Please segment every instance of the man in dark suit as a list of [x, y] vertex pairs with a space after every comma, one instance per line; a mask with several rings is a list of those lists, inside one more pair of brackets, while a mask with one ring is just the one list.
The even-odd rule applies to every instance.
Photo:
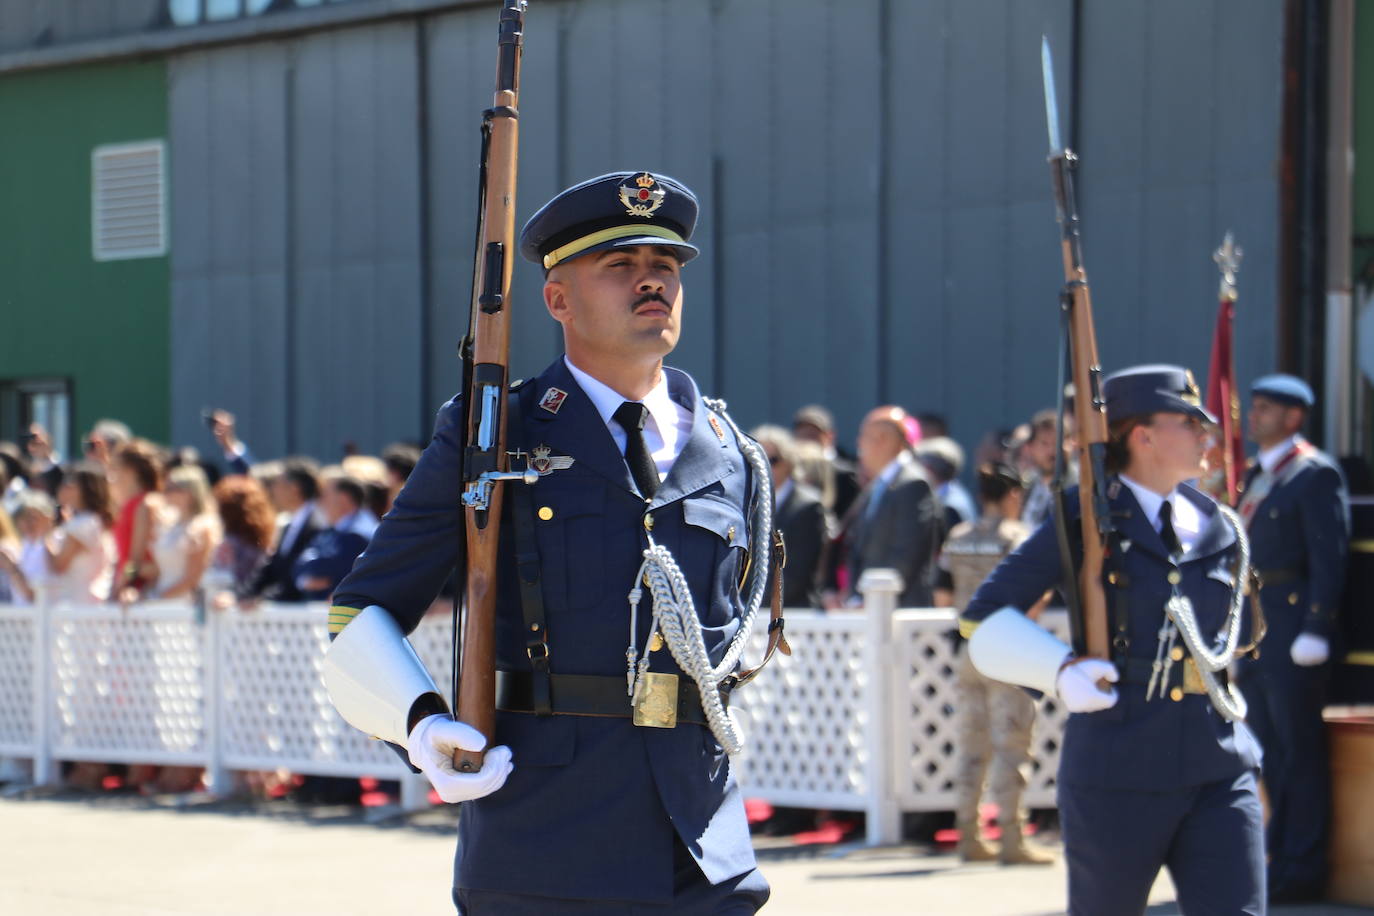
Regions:
[[1304, 439], [1300, 432], [1316, 399], [1307, 383], [1290, 375], [1269, 375], [1254, 382], [1248, 421], [1250, 438], [1259, 445], [1258, 461], [1249, 473], [1239, 508], [1249, 533], [1253, 564], [1261, 579], [1260, 600], [1269, 628], [1260, 657], [1242, 665], [1241, 683], [1249, 708], [1248, 720], [1264, 750], [1264, 780], [1272, 810], [1267, 832], [1271, 901], [1319, 900], [1325, 890], [1330, 812], [1330, 780], [1326, 732], [1322, 717], [1330, 676], [1331, 641], [1343, 589], [1349, 530], [1345, 483], [1335, 462]]
[[283, 471], [271, 484], [271, 493], [274, 504], [289, 517], [280, 525], [273, 554], [259, 572], [250, 589], [250, 598], [291, 603], [305, 600], [296, 584], [292, 570], [302, 553], [326, 526], [317, 506], [319, 491], [318, 467], [312, 459], [291, 456], [283, 461]]
[[348, 475], [341, 469], [326, 470], [321, 476], [321, 511], [328, 526], [315, 535], [299, 556], [292, 568], [293, 581], [305, 600], [327, 600], [336, 586], [352, 568], [354, 562], [366, 547], [377, 526], [376, 520], [366, 508], [366, 491], [362, 481]]
[[796, 478], [796, 444], [794, 438], [782, 427], [767, 425], [756, 428], [751, 433], [768, 457], [772, 470], [774, 490], [774, 526], [782, 532], [786, 549], [786, 565], [783, 570], [783, 603], [786, 608], [821, 608], [819, 583], [833, 522], [817, 491]]
[[905, 586], [898, 603], [904, 607], [928, 607], [932, 605], [938, 547], [943, 542], [943, 510], [923, 469], [913, 456], [907, 437], [906, 413], [898, 406], [883, 406], [870, 412], [861, 426], [858, 447], [860, 468], [870, 482], [851, 509], [842, 538], [851, 600], [864, 571], [871, 568], [894, 568], [902, 577]]

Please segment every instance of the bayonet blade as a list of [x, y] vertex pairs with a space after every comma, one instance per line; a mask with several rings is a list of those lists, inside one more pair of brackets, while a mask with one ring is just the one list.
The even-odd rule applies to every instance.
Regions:
[[1050, 154], [1055, 155], [1063, 150], [1061, 138], [1051, 50], [1047, 35], [1042, 37], [1042, 70]]

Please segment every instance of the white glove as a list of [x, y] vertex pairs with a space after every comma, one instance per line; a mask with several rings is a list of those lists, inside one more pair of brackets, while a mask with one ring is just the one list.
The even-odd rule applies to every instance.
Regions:
[[1290, 648], [1290, 654], [1293, 664], [1304, 667], [1310, 667], [1319, 665], [1327, 661], [1329, 657], [1329, 641], [1323, 637], [1307, 633], [1300, 633], [1293, 642]]
[[1110, 708], [1118, 702], [1118, 692], [1110, 687], [1105, 691], [1099, 689], [1097, 682], [1101, 680], [1116, 683], [1120, 675], [1112, 662], [1096, 658], [1084, 658], [1069, 662], [1060, 671], [1056, 679], [1056, 691], [1068, 711], [1079, 713], [1094, 712]]
[[479, 731], [446, 715], [435, 714], [422, 719], [409, 733], [407, 746], [410, 762], [425, 774], [443, 801], [453, 803], [481, 798], [500, 789], [513, 769], [511, 749], [506, 746], [494, 746], [486, 753], [481, 770], [475, 773], [459, 773], [452, 762], [456, 750], [482, 751], [487, 741]]

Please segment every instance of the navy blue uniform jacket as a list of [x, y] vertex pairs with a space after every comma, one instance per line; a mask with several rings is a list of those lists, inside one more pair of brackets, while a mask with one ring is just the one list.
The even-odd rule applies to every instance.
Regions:
[[[500, 791], [462, 806], [455, 878], [458, 887], [572, 898], [607, 898], [668, 903], [673, 895], [674, 830], [714, 884], [755, 867], [742, 800], [727, 758], [706, 727], [683, 723], [672, 729], [636, 727], [629, 718], [550, 716], [498, 711], [495, 742], [511, 746], [515, 769]], [[542, 477], [532, 490], [552, 673], [625, 677], [629, 619], [628, 601], [646, 544], [646, 506], [607, 427], [561, 359], [518, 390], [527, 448], [546, 444], [554, 456], [573, 456], [573, 465]], [[689, 440], [647, 508], [655, 541], [670, 548], [687, 578], [713, 661], [718, 663], [743, 614], [738, 589], [747, 544], [746, 505], [751, 493], [749, 469], [728, 425], [711, 417], [691, 378], [666, 368], [672, 399], [694, 411]], [[453, 565], [463, 527], [458, 439], [464, 416], [457, 398], [441, 408], [432, 441], [363, 555], [335, 594], [334, 604], [352, 607], [382, 605], [408, 633], [417, 625]], [[513, 556], [511, 524], [502, 525], [497, 616], [497, 668], [529, 672]], [[647, 592], [639, 612], [638, 646], [645, 646], [652, 612]], [[679, 672], [666, 649], [653, 654], [652, 671]], [[551, 388], [567, 393], [555, 411], [541, 405]]]
[[[1125, 682], [1118, 684], [1119, 700], [1110, 710], [1070, 715], [1062, 747], [1059, 777], [1060, 784], [1149, 791], [1175, 789], [1231, 779], [1260, 764], [1260, 748], [1246, 725], [1230, 723], [1216, 711], [1205, 694], [1185, 694], [1178, 702], [1167, 697], [1145, 701], [1146, 684]], [[1166, 547], [1127, 486], [1112, 478], [1108, 484], [1110, 510], [1122, 540], [1122, 575], [1114, 585], [1104, 581], [1109, 605], [1121, 595], [1125, 598], [1129, 623], [1125, 656], [1149, 664], [1154, 658], [1166, 603], [1172, 592], [1166, 577], [1173, 568]], [[1206, 522], [1200, 540], [1179, 566], [1181, 591], [1191, 599], [1203, 634], [1217, 634], [1222, 627], [1234, 587], [1235, 534], [1210, 498], [1188, 485], [1180, 485], [1181, 494], [1199, 507]], [[1007, 605], [1025, 612], [1048, 588], [1062, 586], [1062, 571], [1054, 522], [1051, 517], [997, 567], [975, 594], [964, 616], [965, 629]], [[1174, 663], [1169, 685], [1180, 683], [1183, 663]], [[1069, 492], [1067, 501], [1077, 516], [1077, 488]]]
[[1301, 632], [1334, 639], [1335, 614], [1341, 602], [1348, 547], [1348, 512], [1343, 478], [1336, 464], [1325, 454], [1309, 447], [1301, 451], [1281, 483], [1276, 483], [1256, 508], [1248, 523], [1253, 565], [1270, 580], [1259, 592], [1268, 625], [1267, 648], [1254, 663], [1261, 668], [1292, 666], [1288, 648]]

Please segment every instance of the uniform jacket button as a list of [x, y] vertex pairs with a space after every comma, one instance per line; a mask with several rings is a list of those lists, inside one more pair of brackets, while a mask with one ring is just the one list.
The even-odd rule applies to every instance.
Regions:
[[1169, 694], [1171, 701], [1178, 702], [1182, 700], [1184, 693], [1181, 687], [1176, 686], [1171, 689]]

